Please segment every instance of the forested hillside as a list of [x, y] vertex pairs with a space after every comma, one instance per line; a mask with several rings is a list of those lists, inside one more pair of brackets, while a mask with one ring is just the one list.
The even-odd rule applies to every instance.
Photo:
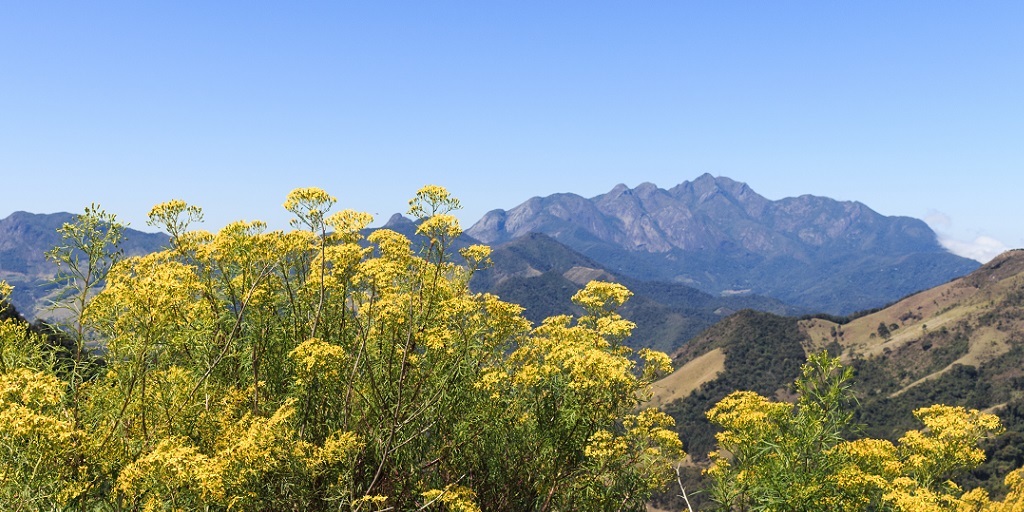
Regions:
[[756, 295], [714, 296], [680, 283], [643, 281], [618, 274], [543, 234], [532, 234], [495, 246], [492, 253], [493, 265], [475, 274], [470, 286], [475, 290], [494, 293], [506, 300], [523, 305], [525, 317], [536, 323], [550, 316], [562, 314], [580, 314], [581, 310], [573, 308], [569, 298], [592, 280], [606, 280], [624, 284], [635, 295], [621, 310], [622, 315], [637, 325], [632, 337], [625, 343], [634, 348], [650, 348], [670, 352], [676, 350], [692, 337], [735, 311], [751, 308], [783, 315], [796, 310], [777, 300]]
[[[968, 276], [904, 299], [882, 309], [845, 318], [826, 316], [800, 319], [743, 311], [710, 328], [674, 354], [678, 371], [656, 385], [655, 401], [675, 418], [688, 452], [699, 464], [715, 444], [714, 429], [703, 413], [734, 390], [747, 390], [780, 400], [794, 400], [795, 396], [791, 383], [798, 374], [799, 360], [822, 349], [836, 355], [854, 371], [848, 385], [857, 402], [851, 421], [861, 427], [855, 434], [894, 442], [919, 424], [912, 411], [937, 403], [989, 411], [999, 417], [1006, 431], [982, 442], [986, 460], [956, 479], [966, 488], [982, 485], [998, 496], [1008, 491], [1002, 480], [1008, 472], [1024, 464], [1024, 329], [1024, 252], [1011, 250]], [[701, 382], [687, 382], [685, 375], [710, 375]]]

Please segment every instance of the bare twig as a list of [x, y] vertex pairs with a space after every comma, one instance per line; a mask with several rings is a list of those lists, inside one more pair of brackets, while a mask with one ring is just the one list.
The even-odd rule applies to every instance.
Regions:
[[681, 496], [684, 500], [686, 504], [688, 512], [693, 512], [692, 507], [688, 499], [681, 477], [681, 464], [677, 464], [674, 468], [677, 476], [677, 482], [680, 489], [682, 493]]

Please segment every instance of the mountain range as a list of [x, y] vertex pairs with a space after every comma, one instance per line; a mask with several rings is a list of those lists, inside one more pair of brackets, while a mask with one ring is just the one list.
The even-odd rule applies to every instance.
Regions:
[[670, 352], [704, 329], [738, 310], [754, 309], [782, 315], [795, 313], [795, 309], [776, 299], [755, 295], [733, 296], [714, 296], [680, 283], [639, 280], [613, 272], [545, 235], [535, 233], [496, 246], [492, 254], [493, 266], [489, 271], [479, 272], [471, 283], [472, 289], [494, 293], [503, 299], [525, 306], [524, 316], [535, 323], [557, 314], [583, 314], [571, 302], [571, 297], [591, 280], [613, 281], [624, 285], [635, 295], [620, 309], [623, 316], [638, 325], [626, 343], [634, 347], [647, 347]]
[[940, 245], [934, 232], [921, 219], [882, 216], [863, 204], [808, 195], [770, 201], [743, 183], [706, 174], [666, 190], [646, 182], [632, 189], [620, 184], [607, 193], [589, 199], [567, 193], [533, 198], [509, 210], [492, 210], [465, 232], [474, 238], [488, 244], [498, 244], [534, 233], [542, 233], [622, 275], [642, 280], [683, 283], [714, 295], [754, 293], [775, 298], [804, 309], [842, 314], [879, 306], [906, 295], [935, 286], [978, 268], [978, 262], [952, 254]]
[[[626, 311], [641, 328], [637, 343], [669, 350], [733, 311], [749, 308], [776, 313], [825, 312], [840, 315], [884, 305], [908, 294], [949, 281], [978, 267], [978, 263], [952, 254], [941, 247], [934, 232], [920, 219], [882, 216], [862, 204], [806, 195], [771, 202], [742, 183], [706, 174], [665, 191], [647, 182], [632, 189], [620, 184], [607, 193], [588, 199], [571, 193], [534, 198], [508, 211], [491, 210], [455, 241], [456, 247], [485, 242], [494, 248], [494, 266], [475, 276], [473, 289], [492, 292], [526, 307], [526, 315], [535, 322], [551, 314], [572, 312], [568, 299], [588, 279], [599, 278], [623, 282], [638, 295]], [[37, 214], [18, 212], [0, 221], [0, 278], [16, 286], [12, 303], [30, 318], [41, 315], [52, 289], [53, 266], [43, 254], [61, 241], [56, 229], [75, 218], [71, 213]], [[127, 255], [150, 253], [166, 245], [166, 235], [128, 229], [123, 247]], [[415, 238], [416, 223], [397, 213], [383, 226]]]

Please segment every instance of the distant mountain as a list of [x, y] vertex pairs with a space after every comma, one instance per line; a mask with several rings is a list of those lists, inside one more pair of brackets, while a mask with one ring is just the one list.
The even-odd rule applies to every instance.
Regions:
[[646, 282], [611, 272], [598, 263], [545, 235], [535, 233], [495, 246], [492, 254], [493, 266], [477, 273], [471, 285], [474, 290], [491, 292], [506, 300], [524, 306], [525, 316], [535, 323], [556, 314], [583, 313], [571, 304], [571, 297], [591, 280], [615, 281], [627, 286], [634, 294], [620, 312], [638, 326], [627, 343], [635, 347], [649, 347], [671, 352], [702, 330], [735, 311], [750, 308], [782, 314], [791, 313], [794, 309], [777, 300], [754, 295], [725, 297], [711, 295], [679, 283]]
[[843, 202], [809, 195], [772, 201], [760, 196], [743, 183], [706, 174], [691, 182], [685, 182], [666, 191], [646, 182], [632, 189], [620, 184], [607, 193], [589, 199], [570, 193], [533, 198], [509, 211], [493, 210], [467, 230], [467, 234], [487, 244], [500, 244], [533, 233], [543, 233], [620, 274], [648, 281], [666, 281], [686, 284], [716, 295], [752, 293], [774, 297], [796, 306], [839, 314], [878, 306], [914, 292], [943, 283], [978, 268], [977, 262], [948, 253], [938, 242], [935, 234], [924, 222], [910, 217], [884, 217], [859, 202]]
[[[62, 242], [58, 230], [63, 224], [74, 222], [76, 215], [70, 213], [36, 214], [24, 212], [16, 212], [0, 221], [0, 280], [5, 280], [15, 287], [11, 300], [16, 309], [30, 319], [36, 318], [43, 314], [47, 296], [54, 291], [52, 280], [56, 272], [56, 266], [45, 257], [45, 253]], [[169, 237], [161, 233], [147, 233], [127, 228], [122, 246], [127, 256], [151, 253], [164, 247]]]
[[[912, 415], [913, 409], [938, 403], [989, 410], [1000, 416], [1008, 432], [986, 444], [988, 462], [967, 478], [976, 482], [1024, 465], [1024, 366], [1024, 251], [1008, 251], [967, 276], [905, 298], [880, 310], [851, 319], [822, 317], [801, 319], [747, 311], [732, 315], [690, 340], [673, 355], [679, 369], [655, 385], [656, 393], [652, 403], [663, 407], [676, 418], [679, 431], [689, 445], [687, 451], [699, 459], [714, 445], [712, 428], [703, 413], [732, 390], [747, 389], [781, 400], [792, 398], [790, 387], [806, 354], [827, 349], [855, 368], [854, 391], [859, 401], [859, 420], [868, 426], [864, 435], [894, 440], [902, 433], [918, 426]], [[998, 490], [999, 482], [986, 483]]]

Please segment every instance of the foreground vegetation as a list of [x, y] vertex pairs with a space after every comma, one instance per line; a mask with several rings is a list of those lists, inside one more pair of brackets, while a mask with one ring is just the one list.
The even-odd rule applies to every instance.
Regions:
[[[318, 189], [294, 190], [284, 205], [295, 217], [292, 232], [268, 231], [261, 222], [235, 222], [215, 234], [190, 228], [202, 211], [177, 200], [156, 206], [150, 222], [171, 235], [167, 251], [124, 259], [118, 250], [124, 227], [95, 206], [61, 229], [64, 243], [48, 255], [60, 265], [58, 306], [66, 323], [49, 335], [0, 310], [0, 509], [9, 510], [643, 510], [651, 495], [676, 481], [684, 453], [671, 416], [641, 406], [650, 396], [650, 383], [672, 369], [667, 355], [646, 349], [634, 353], [624, 343], [635, 326], [616, 312], [632, 294], [617, 283], [591, 282], [571, 299], [585, 314], [552, 316], [533, 328], [519, 306], [468, 290], [469, 279], [490, 260], [488, 247], [468, 246], [454, 254], [451, 243], [462, 232], [451, 212], [460, 206], [442, 187], [424, 187], [410, 203], [409, 213], [418, 219], [417, 242], [386, 228], [362, 237], [371, 217], [352, 211], [329, 213], [336, 199]], [[796, 376], [792, 402], [771, 400], [754, 392], [702, 387], [718, 403], [708, 412], [674, 408], [684, 422], [706, 417], [720, 432], [690, 445], [714, 445], [702, 495], [723, 510], [1024, 510], [1024, 469], [1005, 476], [1006, 497], [995, 501], [981, 488], [965, 490], [952, 481], [985, 460], [977, 443], [1003, 430], [996, 416], [959, 407], [931, 406], [913, 412], [925, 428], [908, 431], [895, 442], [860, 437], [850, 370], [823, 352], [800, 367], [803, 351], [780, 320], [769, 351], [747, 342], [743, 361], [759, 361], [764, 371]], [[736, 373], [735, 387], [757, 390], [760, 370]], [[11, 292], [0, 282], [0, 299]]]
[[532, 329], [518, 306], [467, 291], [471, 273], [487, 264], [489, 249], [478, 245], [450, 255], [450, 242], [461, 232], [451, 212], [459, 203], [439, 187], [425, 187], [410, 203], [425, 242], [420, 251], [394, 231], [378, 230], [364, 240], [360, 233], [371, 217], [351, 211], [328, 213], [335, 199], [319, 189], [299, 189], [284, 204], [295, 216], [293, 232], [268, 232], [261, 222], [235, 222], [215, 234], [189, 228], [202, 212], [177, 200], [157, 206], [150, 214], [152, 224], [171, 234], [171, 248], [148, 256], [122, 259], [117, 250], [122, 229], [113, 217], [94, 207], [61, 230], [66, 244], [50, 253], [60, 267], [69, 350], [57, 354], [15, 318], [0, 323], [0, 508], [7, 510], [402, 510], [425, 508], [467, 510], [642, 509], [648, 496], [674, 476], [671, 465], [683, 455], [670, 418], [657, 410], [636, 410], [653, 380], [672, 367], [664, 354], [643, 350], [635, 357], [622, 343], [634, 326], [614, 312], [631, 294], [614, 283], [591, 283], [573, 298], [586, 315], [552, 317]]

